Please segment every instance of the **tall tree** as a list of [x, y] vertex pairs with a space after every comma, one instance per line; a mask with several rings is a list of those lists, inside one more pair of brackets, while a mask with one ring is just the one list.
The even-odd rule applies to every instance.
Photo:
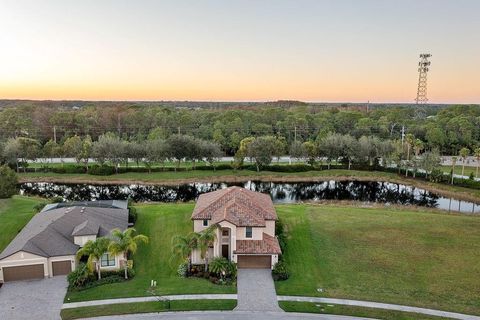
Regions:
[[465, 164], [466, 160], [469, 155], [470, 151], [469, 149], [464, 147], [459, 151], [459, 155], [462, 159], [462, 176], [464, 176], [464, 172]]
[[12, 196], [17, 193], [18, 178], [14, 171], [9, 168], [9, 167], [5, 165], [1, 165], [3, 166], [0, 166], [0, 199], [6, 198], [10, 198]]
[[478, 178], [479, 169], [480, 165], [480, 147], [479, 147], [474, 150], [474, 155], [476, 158], [476, 178]]

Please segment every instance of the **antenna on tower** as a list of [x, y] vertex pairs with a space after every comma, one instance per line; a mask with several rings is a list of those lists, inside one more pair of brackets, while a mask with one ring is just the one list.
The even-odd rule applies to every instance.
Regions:
[[[431, 63], [428, 59], [433, 55], [426, 53], [420, 55], [420, 61], [418, 64], [419, 79], [418, 80], [417, 95], [415, 100], [417, 105], [422, 105], [428, 103], [427, 92], [427, 74]], [[425, 112], [424, 108], [417, 106], [416, 111], [416, 117], [424, 117], [426, 112]]]

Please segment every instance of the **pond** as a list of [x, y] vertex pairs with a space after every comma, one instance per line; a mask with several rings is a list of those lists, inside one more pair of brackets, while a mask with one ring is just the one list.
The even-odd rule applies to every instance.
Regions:
[[119, 185], [68, 184], [46, 183], [24, 183], [20, 185], [20, 194], [41, 196], [48, 198], [61, 197], [68, 201], [122, 199], [131, 198], [136, 201], [148, 201], [165, 202], [188, 201], [195, 200], [201, 194], [234, 185], [244, 187], [252, 190], [270, 194], [274, 203], [292, 203], [306, 201], [333, 200], [350, 200], [371, 203], [378, 203], [422, 206], [466, 213], [480, 213], [480, 204], [440, 196], [434, 193], [421, 189], [396, 183], [359, 181], [330, 181], [318, 182], [286, 183], [249, 181], [244, 183], [194, 183], [168, 186], [158, 185], [143, 185], [139, 184]]

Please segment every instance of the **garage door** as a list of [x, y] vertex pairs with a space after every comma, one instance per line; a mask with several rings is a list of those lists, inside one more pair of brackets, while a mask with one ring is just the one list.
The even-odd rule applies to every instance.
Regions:
[[250, 255], [239, 255], [237, 260], [237, 264], [238, 268], [270, 268], [271, 266], [271, 256], [269, 255], [262, 256]]
[[67, 261], [58, 261], [52, 262], [52, 266], [53, 276], [62, 275], [66, 275], [70, 273], [71, 271], [71, 261], [69, 260], [65, 260]]
[[10, 267], [2, 267], [4, 280], [5, 282], [12, 281], [20, 280], [39, 279], [44, 279], [44, 264], [37, 264], [35, 265], [20, 266]]

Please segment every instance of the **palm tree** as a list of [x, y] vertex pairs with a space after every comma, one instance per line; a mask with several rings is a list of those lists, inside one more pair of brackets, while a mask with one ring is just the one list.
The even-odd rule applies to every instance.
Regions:
[[110, 240], [106, 238], [100, 237], [94, 241], [90, 240], [86, 242], [84, 246], [78, 251], [76, 255], [78, 260], [79, 259], [84, 256], [88, 256], [87, 265], [91, 273], [95, 268], [98, 275], [98, 279], [101, 279], [100, 263], [101, 257], [108, 251], [109, 243], [110, 245]]
[[415, 138], [413, 134], [407, 134], [405, 137], [405, 138], [407, 145], [407, 161], [411, 160], [410, 159], [410, 149], [414, 144]]
[[198, 247], [198, 234], [193, 232], [186, 236], [182, 236], [178, 235], [172, 237], [172, 252], [174, 256], [177, 256], [183, 259], [188, 259], [188, 273], [191, 269], [192, 261], [191, 255], [193, 250]]
[[479, 147], [474, 150], [474, 156], [475, 156], [477, 161], [476, 168], [476, 178], [478, 178], [478, 175], [480, 163], [480, 147]]
[[205, 260], [205, 270], [207, 273], [208, 269], [209, 253], [209, 249], [213, 244], [216, 238], [216, 234], [218, 226], [218, 225], [215, 224], [210, 226], [198, 234], [198, 243], [197, 243], [201, 253], [201, 258]]
[[452, 168], [451, 183], [452, 185], [454, 182], [454, 173], [457, 160], [457, 157], [453, 156], [451, 159], [452, 163]]
[[414, 148], [415, 156], [418, 157], [420, 153], [424, 148], [424, 144], [422, 140], [418, 139], [416, 139], [414, 143]]
[[466, 158], [467, 158], [470, 152], [470, 150], [469, 149], [464, 147], [459, 151], [459, 155], [462, 159], [462, 176], [464, 176], [464, 170]]
[[133, 234], [137, 231], [133, 228], [128, 228], [123, 232], [119, 229], [113, 229], [111, 232], [112, 240], [108, 248], [109, 253], [116, 256], [123, 254], [124, 260], [124, 271], [125, 279], [128, 279], [128, 254], [130, 253], [134, 254], [137, 250], [139, 242], [148, 243], [148, 237], [142, 234], [136, 235]]

